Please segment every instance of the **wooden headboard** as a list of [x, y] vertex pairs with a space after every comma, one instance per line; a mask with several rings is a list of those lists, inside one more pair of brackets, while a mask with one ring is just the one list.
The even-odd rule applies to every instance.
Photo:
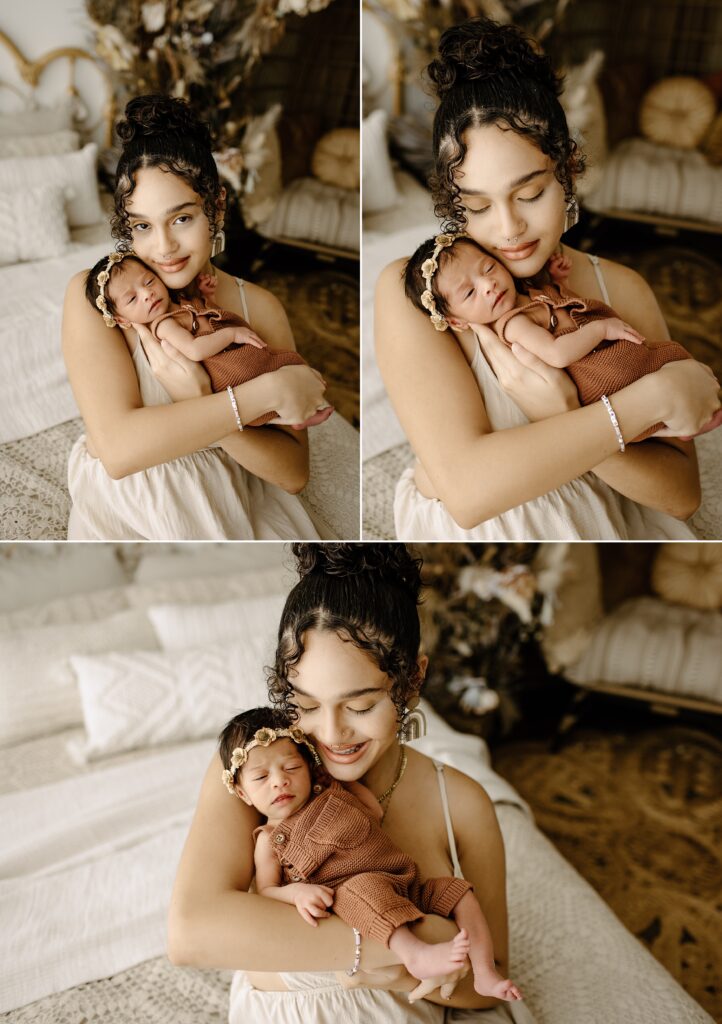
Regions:
[[[21, 81], [30, 88], [29, 92], [19, 84], [0, 78], [0, 86], [14, 92], [25, 105], [33, 99], [33, 95], [45, 70], [56, 61], [68, 61], [68, 83], [64, 93], [74, 101], [74, 121], [78, 131], [87, 139], [99, 132], [99, 139], [104, 147], [111, 147], [116, 110], [112, 83], [108, 72], [91, 52], [77, 47], [63, 47], [54, 49], [32, 61], [27, 58], [4, 32], [0, 31], [0, 47], [10, 54]], [[94, 124], [88, 122], [88, 111], [95, 105], [85, 101], [78, 84], [77, 71], [78, 62], [90, 62], [103, 80], [106, 93], [106, 98], [99, 121]]]

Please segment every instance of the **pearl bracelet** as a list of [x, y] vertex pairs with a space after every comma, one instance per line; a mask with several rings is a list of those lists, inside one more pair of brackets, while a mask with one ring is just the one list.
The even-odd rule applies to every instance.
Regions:
[[243, 432], [244, 428], [240, 415], [235, 395], [232, 386], [228, 385], [226, 389], [228, 393], [239, 431]]
[[359, 930], [353, 927], [354, 941], [355, 945], [354, 950], [354, 959], [352, 967], [345, 972], [350, 978], [357, 974], [360, 968], [361, 952], [361, 934]]
[[605, 406], [608, 413], [619, 444], [619, 450], [623, 453], [626, 447], [624, 439], [617, 417], [610, 401], [607, 395], [603, 393], [601, 400]]

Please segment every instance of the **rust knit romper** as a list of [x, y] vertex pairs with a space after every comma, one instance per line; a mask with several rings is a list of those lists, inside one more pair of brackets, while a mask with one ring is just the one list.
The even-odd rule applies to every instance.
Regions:
[[[229, 386], [236, 386], [286, 365], [306, 364], [305, 360], [295, 351], [283, 350], [261, 349], [251, 345], [238, 345], [234, 343], [219, 353], [204, 360], [203, 364], [210, 377], [212, 390], [219, 393]], [[229, 326], [250, 326], [243, 318], [232, 312], [214, 308], [206, 308], [201, 300], [190, 299], [183, 301], [179, 309], [161, 314], [150, 325], [151, 332], [157, 339], [157, 328], [165, 319], [174, 318], [195, 337], [206, 336], [221, 328]], [[260, 426], [277, 417], [279, 413], [272, 411], [249, 422], [246, 426]], [[204, 329], [198, 319], [200, 315], [208, 318], [209, 326]]]
[[[582, 405], [594, 404], [604, 394], [613, 394], [646, 374], [654, 372], [667, 363], [692, 357], [681, 345], [673, 341], [665, 342], [654, 348], [635, 344], [625, 339], [603, 341], [589, 354], [565, 367], [575, 384]], [[518, 314], [542, 307], [548, 312], [547, 330], [556, 338], [569, 333], [591, 321], [618, 316], [613, 309], [600, 301], [581, 298], [559, 286], [547, 285], [541, 289], [529, 288], [530, 303], [506, 312], [493, 326], [500, 338], [508, 344], [505, 334], [506, 324]], [[659, 422], [633, 440], [642, 440], [662, 428], [664, 424]]]
[[335, 891], [333, 910], [342, 920], [362, 933], [387, 945], [394, 930], [427, 914], [449, 917], [457, 903], [472, 887], [468, 881], [453, 877], [436, 878], [422, 882], [415, 862], [395, 846], [361, 802], [334, 780], [329, 787], [289, 818], [272, 827], [263, 827], [270, 833], [271, 843], [283, 869], [284, 883], [300, 881], [328, 886]]

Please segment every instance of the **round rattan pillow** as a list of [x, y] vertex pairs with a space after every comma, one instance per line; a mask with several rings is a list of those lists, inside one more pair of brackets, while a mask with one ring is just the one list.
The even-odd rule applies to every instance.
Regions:
[[360, 177], [360, 134], [357, 128], [344, 128], [330, 131], [319, 140], [314, 150], [312, 158], [312, 172], [315, 177], [324, 183], [354, 190], [359, 189]]
[[701, 147], [702, 151], [712, 165], [717, 166], [722, 165], [722, 112], [715, 117], [712, 123], [711, 127]]
[[652, 568], [652, 587], [658, 595], [668, 601], [699, 609], [711, 609], [722, 608], [722, 543], [687, 543], [667, 543], [661, 546]]
[[640, 128], [643, 135], [652, 142], [687, 149], [696, 148], [703, 139], [711, 124], [716, 112], [716, 100], [710, 88], [696, 78], [683, 76], [662, 79], [650, 88], [642, 100], [640, 111]]

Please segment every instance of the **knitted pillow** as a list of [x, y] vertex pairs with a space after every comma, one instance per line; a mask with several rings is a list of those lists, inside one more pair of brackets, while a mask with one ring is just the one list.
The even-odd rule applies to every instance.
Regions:
[[90, 143], [81, 150], [69, 153], [34, 157], [15, 158], [0, 160], [0, 194], [12, 189], [52, 184], [72, 191], [72, 197], [67, 203], [68, 224], [71, 228], [96, 224], [104, 219], [99, 200], [96, 170], [97, 144]]
[[65, 208], [65, 190], [57, 185], [40, 185], [28, 188], [16, 188], [6, 191], [0, 191], [0, 265], [10, 264], [59, 256], [66, 251], [69, 241], [69, 234]]
[[711, 609], [722, 608], [722, 543], [669, 543], [661, 546], [652, 569], [652, 584], [654, 591], [667, 601], [699, 609]]
[[77, 132], [65, 130], [46, 134], [32, 135], [21, 135], [4, 139], [0, 148], [0, 158], [4, 159], [16, 157], [33, 157], [67, 153], [77, 151], [79, 144], [79, 136]]
[[358, 129], [345, 128], [330, 131], [317, 142], [312, 158], [312, 172], [315, 177], [324, 183], [350, 189], [358, 189], [360, 177], [360, 138]]
[[697, 79], [685, 76], [678, 76], [663, 79], [650, 88], [643, 99], [640, 111], [640, 128], [643, 135], [653, 142], [685, 149], [694, 149], [699, 145], [711, 125], [716, 109], [716, 100], [710, 88]]

